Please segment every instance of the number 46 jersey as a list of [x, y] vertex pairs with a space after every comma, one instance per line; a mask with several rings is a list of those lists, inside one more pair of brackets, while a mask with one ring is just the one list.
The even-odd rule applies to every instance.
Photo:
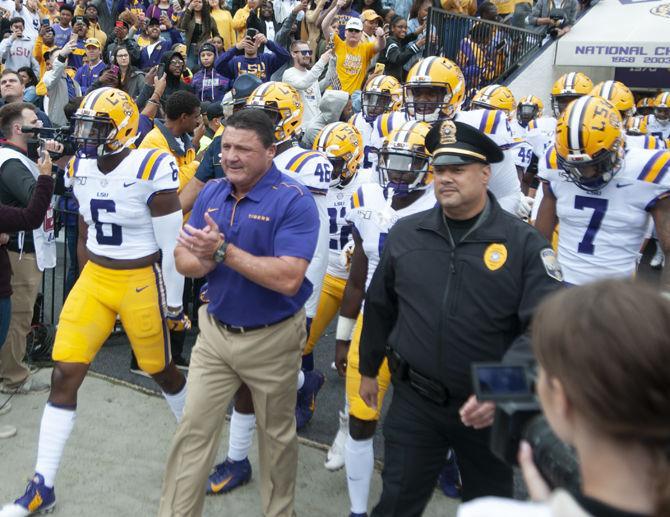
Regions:
[[151, 255], [160, 249], [155, 239], [150, 210], [148, 204], [156, 193], [167, 191], [176, 191], [178, 187], [178, 169], [174, 158], [166, 152], [156, 149], [138, 149], [130, 152], [115, 169], [105, 175], [99, 170], [96, 158], [84, 158], [75, 156], [67, 165], [65, 181], [67, 186], [72, 185], [74, 194], [79, 204], [79, 211], [88, 226], [87, 247], [94, 254], [114, 259], [134, 259]]
[[559, 221], [558, 240], [558, 258], [566, 282], [579, 285], [610, 277], [631, 277], [635, 272], [638, 255], [646, 233], [650, 216], [649, 212], [659, 200], [670, 195], [670, 152], [630, 149], [626, 154], [621, 168], [600, 191], [591, 192], [581, 189], [574, 183], [565, 179], [558, 168], [554, 146], [549, 147], [544, 158], [539, 163], [539, 176], [548, 183], [556, 199], [556, 210]]

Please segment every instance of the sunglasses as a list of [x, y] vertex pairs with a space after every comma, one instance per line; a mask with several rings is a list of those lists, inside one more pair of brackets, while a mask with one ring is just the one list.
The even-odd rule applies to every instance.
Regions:
[[311, 56], [313, 55], [313, 51], [311, 50], [299, 50], [298, 52], [303, 56]]
[[347, 33], [348, 32], [360, 33], [361, 31], [362, 30], [355, 29], [349, 28], [351, 29], [346, 29]]

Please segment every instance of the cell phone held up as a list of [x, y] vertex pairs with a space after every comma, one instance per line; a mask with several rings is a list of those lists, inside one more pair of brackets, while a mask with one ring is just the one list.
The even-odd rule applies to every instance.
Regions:
[[164, 76], [165, 72], [165, 64], [163, 63], [161, 63], [158, 68], [156, 75], [157, 78], [160, 79]]
[[251, 40], [253, 41], [259, 32], [257, 29], [253, 28], [247, 28], [246, 33], [246, 38]]

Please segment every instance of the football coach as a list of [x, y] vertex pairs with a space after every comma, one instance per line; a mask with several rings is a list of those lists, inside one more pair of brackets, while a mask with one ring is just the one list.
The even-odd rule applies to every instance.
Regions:
[[360, 349], [361, 397], [372, 407], [377, 402], [377, 384], [375, 378], [384, 358], [388, 356], [394, 388], [392, 401], [384, 424], [385, 454], [382, 497], [371, 514], [376, 517], [408, 517], [421, 515], [432, 494], [450, 446], [455, 452], [462, 479], [464, 501], [486, 495], [513, 496], [512, 470], [489, 451], [489, 436], [495, 408], [492, 402], [479, 402], [472, 393], [470, 367], [472, 362], [533, 361], [527, 331], [534, 309], [543, 297], [560, 286], [561, 276], [550, 244], [532, 227], [502, 209], [487, 188], [491, 173], [490, 164], [504, 160], [499, 146], [479, 130], [460, 122], [446, 121], [436, 123], [426, 137], [426, 147], [431, 154], [436, 200], [435, 208], [399, 220], [388, 235], [382, 257], [367, 292]]
[[244, 109], [228, 118], [221, 140], [221, 163], [227, 178], [209, 181], [197, 198], [188, 224], [184, 227], [175, 252], [177, 269], [187, 277], [207, 277], [210, 303], [200, 308], [199, 319], [200, 332], [192, 352], [184, 413], [173, 440], [163, 485], [159, 516], [201, 516], [207, 478], [213, 463], [229, 403], [243, 382], [250, 388], [257, 418], [260, 465], [260, 485], [263, 515], [289, 517], [293, 515], [298, 449], [295, 418], [296, 382], [306, 338], [305, 302], [313, 289], [305, 274], [317, 242], [319, 222], [316, 204], [306, 188], [280, 172], [273, 164], [275, 154], [274, 127], [268, 116], [259, 110]]

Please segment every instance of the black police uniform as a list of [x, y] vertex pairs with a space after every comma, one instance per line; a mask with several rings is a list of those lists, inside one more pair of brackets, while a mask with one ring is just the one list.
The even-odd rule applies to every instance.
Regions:
[[[360, 349], [360, 373], [375, 378], [384, 358], [388, 355], [394, 387], [393, 398], [384, 424], [385, 452], [382, 496], [372, 515], [406, 517], [422, 513], [430, 497], [449, 448], [455, 450], [462, 478], [464, 500], [486, 495], [512, 496], [512, 470], [492, 455], [489, 449], [489, 430], [475, 430], [462, 425], [458, 410], [473, 392], [470, 374], [470, 364], [477, 361], [532, 360], [527, 330], [534, 309], [545, 295], [560, 286], [561, 275], [548, 242], [532, 227], [503, 210], [489, 192], [486, 208], [473, 220], [464, 222], [446, 221], [441, 206], [399, 220], [388, 235], [381, 259], [367, 291]], [[443, 137], [450, 145], [440, 144], [440, 124], [431, 130], [425, 142], [435, 163], [496, 162], [503, 154], [493, 141], [475, 129], [461, 123], [447, 122], [456, 134], [458, 142]]]

